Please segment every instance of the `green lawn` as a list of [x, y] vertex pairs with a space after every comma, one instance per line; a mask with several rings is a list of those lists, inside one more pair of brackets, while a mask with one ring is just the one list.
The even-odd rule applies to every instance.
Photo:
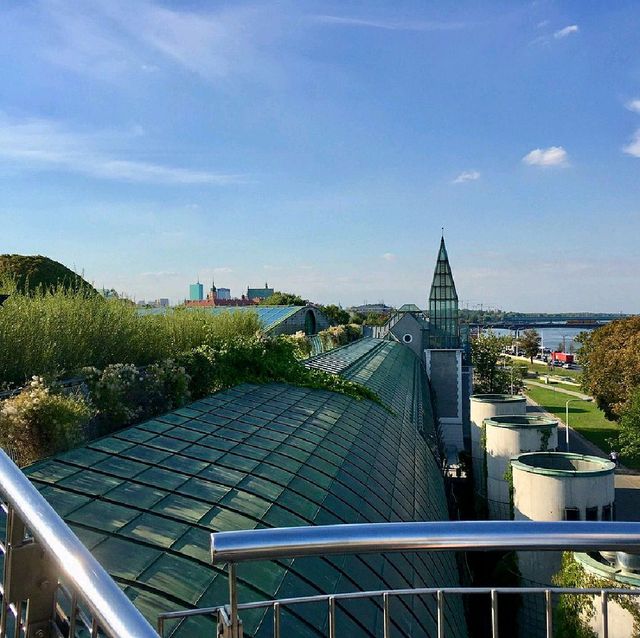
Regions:
[[[604, 414], [594, 403], [580, 402], [572, 402], [569, 406], [569, 425], [579, 432], [605, 452], [609, 451], [611, 446], [606, 440], [610, 438], [617, 439], [618, 425], [607, 419]], [[541, 405], [544, 409], [558, 417], [564, 422], [566, 401], [572, 398], [568, 395], [550, 389], [533, 386], [527, 386], [526, 393], [532, 400]]]
[[[548, 385], [549, 389], [555, 388], [564, 389], [572, 392], [576, 392], [583, 393], [581, 386], [568, 383], [557, 382], [551, 378]], [[530, 381], [535, 381], [533, 382], [544, 384], [544, 374], [535, 379], [527, 379]]]

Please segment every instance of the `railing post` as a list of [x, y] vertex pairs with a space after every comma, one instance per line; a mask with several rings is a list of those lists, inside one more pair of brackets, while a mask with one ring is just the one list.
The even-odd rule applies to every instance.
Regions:
[[385, 592], [383, 595], [383, 638], [390, 638], [390, 629], [391, 623], [389, 605], [389, 595]]
[[332, 595], [328, 599], [328, 634], [329, 638], [336, 638], [335, 612], [335, 599]]
[[281, 624], [280, 619], [280, 602], [275, 602], [273, 606], [273, 632], [274, 638], [280, 638], [280, 628]]
[[609, 633], [608, 618], [608, 595], [606, 591], [602, 589], [601, 594], [601, 607], [602, 625], [601, 638], [608, 638]]
[[437, 634], [438, 638], [444, 638], [444, 593], [442, 590], [438, 590], [437, 595]]
[[228, 569], [229, 605], [218, 610], [218, 623], [217, 634], [218, 638], [243, 638], [243, 633], [242, 622], [238, 616], [237, 584], [236, 575], [236, 564], [232, 562], [228, 562]]
[[229, 588], [230, 610], [231, 633], [230, 638], [242, 638], [242, 632], [240, 620], [238, 616], [237, 576], [237, 565], [231, 561], [228, 566], [228, 580]]
[[[3, 577], [4, 594], [2, 604], [2, 619], [0, 623], [1, 630], [6, 631], [8, 613], [10, 613], [9, 605], [13, 604], [17, 609], [21, 609], [23, 602], [27, 601], [24, 630], [26, 638], [47, 638], [50, 633], [51, 623], [54, 617], [54, 601], [57, 582], [57, 576], [54, 564], [35, 540], [27, 537], [25, 527], [13, 508], [9, 506], [7, 517], [6, 548]], [[16, 623], [20, 623], [20, 618], [16, 618]]]
[[499, 638], [498, 610], [498, 594], [497, 590], [493, 589], [491, 591], [491, 614], [492, 634], [492, 638]]
[[548, 588], [545, 592], [545, 603], [546, 625], [546, 634], [547, 638], [553, 638], [553, 617], [552, 596], [552, 592]]

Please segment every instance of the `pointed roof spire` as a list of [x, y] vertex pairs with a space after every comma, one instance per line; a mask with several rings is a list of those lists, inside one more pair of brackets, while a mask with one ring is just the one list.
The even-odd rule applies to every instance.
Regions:
[[459, 338], [458, 333], [458, 297], [447, 252], [444, 236], [442, 236], [429, 297], [429, 312], [432, 347], [458, 347]]

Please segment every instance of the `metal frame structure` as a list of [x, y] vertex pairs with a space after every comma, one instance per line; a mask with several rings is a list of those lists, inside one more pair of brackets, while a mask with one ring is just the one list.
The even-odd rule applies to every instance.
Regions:
[[218, 636], [222, 638], [242, 638], [243, 630], [240, 611], [259, 608], [272, 610], [274, 637], [280, 638], [282, 609], [301, 604], [324, 604], [327, 610], [327, 630], [329, 638], [337, 638], [336, 617], [341, 600], [377, 599], [382, 609], [384, 638], [391, 638], [394, 622], [389, 603], [394, 598], [412, 596], [431, 596], [435, 598], [437, 637], [445, 637], [445, 603], [448, 598], [461, 595], [490, 595], [492, 636], [498, 637], [499, 594], [534, 594], [545, 595], [546, 636], [553, 636], [553, 598], [564, 593], [599, 596], [602, 619], [601, 636], [608, 637], [608, 599], [614, 595], [640, 595], [640, 589], [590, 589], [539, 587], [440, 587], [347, 592], [239, 603], [236, 570], [239, 563], [248, 561], [330, 555], [425, 551], [552, 550], [588, 551], [605, 550], [640, 552], [640, 523], [586, 522], [476, 521], [339, 525], [224, 532], [211, 535], [212, 560], [213, 564], [228, 563], [229, 604], [223, 606], [167, 612], [159, 616], [157, 633], [64, 522], [6, 454], [0, 450], [0, 499], [7, 523], [6, 542], [0, 544], [0, 553], [4, 555], [0, 625], [0, 637], [47, 638], [51, 636], [107, 636], [111, 638], [157, 638], [164, 635], [166, 621], [201, 615], [216, 615], [218, 620]]
[[545, 551], [584, 551], [611, 550], [631, 552], [640, 552], [640, 523], [615, 522], [456, 521], [451, 522], [356, 524], [225, 532], [211, 534], [212, 563], [228, 563], [229, 604], [223, 607], [171, 612], [159, 616], [158, 631], [163, 636], [165, 621], [203, 614], [218, 615], [218, 635], [224, 638], [242, 638], [243, 632], [239, 611], [260, 608], [272, 608], [274, 638], [280, 638], [280, 617], [282, 608], [298, 604], [322, 603], [327, 605], [328, 638], [336, 638], [336, 603], [344, 599], [382, 599], [384, 638], [390, 638], [392, 625], [389, 602], [392, 597], [409, 596], [435, 596], [437, 605], [437, 637], [445, 637], [444, 610], [446, 596], [488, 594], [491, 599], [491, 638], [498, 638], [498, 595], [503, 594], [544, 594], [546, 637], [553, 637], [553, 597], [564, 594], [600, 596], [602, 620], [601, 636], [608, 638], [608, 601], [610, 594], [640, 596], [640, 589], [605, 588], [599, 589], [544, 587], [467, 587], [403, 589], [329, 594], [238, 604], [236, 574], [237, 563], [249, 561], [340, 554], [382, 553], [410, 551], [487, 551], [494, 550]]
[[7, 636], [31, 638], [46, 638], [53, 636], [105, 635], [111, 638], [157, 638], [157, 633], [113, 580], [4, 451], [0, 449], [0, 499], [7, 523], [6, 541], [0, 544], [0, 553], [4, 555], [0, 625], [0, 638]]

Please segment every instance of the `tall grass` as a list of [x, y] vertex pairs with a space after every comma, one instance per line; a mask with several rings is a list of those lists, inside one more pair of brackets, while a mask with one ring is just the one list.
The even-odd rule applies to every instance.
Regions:
[[33, 375], [56, 377], [71, 376], [85, 366], [94, 366], [101, 369], [112, 363], [128, 363], [143, 365], [169, 358], [199, 345], [210, 345], [235, 336], [253, 336], [260, 330], [260, 324], [256, 313], [226, 313], [214, 316], [204, 310], [169, 310], [166, 314], [141, 316], [135, 307], [119, 301], [107, 301], [100, 297], [90, 297], [80, 292], [59, 289], [52, 291], [43, 291], [27, 296], [13, 290], [10, 296], [0, 308], [0, 384], [22, 384]]

